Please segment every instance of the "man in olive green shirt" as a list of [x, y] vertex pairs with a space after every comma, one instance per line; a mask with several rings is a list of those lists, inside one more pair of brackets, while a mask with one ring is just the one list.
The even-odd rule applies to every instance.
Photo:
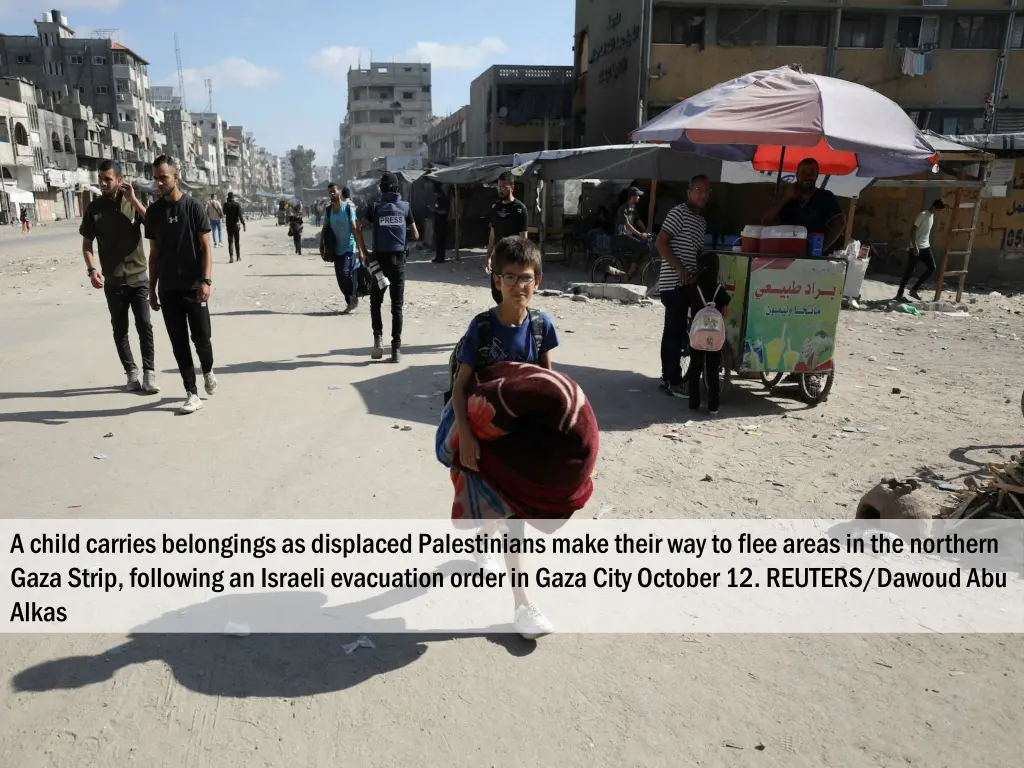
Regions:
[[[99, 166], [99, 184], [102, 195], [91, 202], [85, 211], [80, 229], [83, 240], [82, 250], [93, 288], [103, 289], [107, 301], [116, 348], [127, 377], [127, 390], [154, 393], [161, 391], [156, 380], [154, 338], [150, 315], [147, 258], [143, 244], [142, 230], [146, 209], [137, 199], [132, 184], [122, 179], [118, 163], [106, 161]], [[143, 358], [143, 376], [140, 382], [138, 368], [132, 353], [129, 336], [129, 309], [134, 316]], [[93, 241], [99, 244], [99, 267], [93, 252]]]

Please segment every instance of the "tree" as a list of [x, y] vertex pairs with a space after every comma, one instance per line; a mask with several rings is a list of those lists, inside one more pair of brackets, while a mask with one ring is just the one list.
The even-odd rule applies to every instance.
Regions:
[[314, 150], [305, 148], [300, 144], [297, 148], [289, 151], [288, 156], [294, 175], [296, 196], [301, 197], [301, 191], [305, 188], [313, 187], [313, 168], [316, 154]]

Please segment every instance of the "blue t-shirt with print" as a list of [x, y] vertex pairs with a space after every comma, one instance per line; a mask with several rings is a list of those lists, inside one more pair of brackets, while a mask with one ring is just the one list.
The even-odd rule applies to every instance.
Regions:
[[356, 252], [356, 243], [354, 235], [354, 228], [356, 220], [355, 206], [348, 202], [343, 202], [340, 211], [336, 211], [330, 205], [325, 213], [329, 218], [331, 228], [335, 236], [336, 246], [335, 256]]
[[[490, 309], [489, 313], [491, 322], [492, 340], [490, 354], [487, 364], [502, 362], [519, 362], [539, 364], [541, 351], [548, 352], [560, 345], [558, 336], [550, 317], [541, 311], [544, 326], [542, 349], [537, 351], [529, 316], [519, 325], [512, 326], [504, 325], [499, 321], [495, 309]], [[458, 357], [459, 362], [473, 368], [478, 367], [479, 338], [476, 317], [470, 323], [465, 335], [465, 339]]]

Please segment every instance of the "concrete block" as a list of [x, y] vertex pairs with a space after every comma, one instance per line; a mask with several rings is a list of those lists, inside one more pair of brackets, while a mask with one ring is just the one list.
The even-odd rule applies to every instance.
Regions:
[[567, 291], [588, 296], [590, 298], [617, 301], [630, 304], [640, 304], [642, 300], [646, 298], [647, 290], [645, 286], [632, 284], [608, 283], [573, 283], [568, 287]]

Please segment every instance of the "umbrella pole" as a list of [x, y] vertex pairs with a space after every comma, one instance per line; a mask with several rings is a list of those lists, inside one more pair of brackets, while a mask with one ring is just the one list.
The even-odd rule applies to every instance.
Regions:
[[649, 233], [653, 231], [655, 208], [657, 197], [658, 181], [655, 179], [651, 181], [650, 192], [649, 208], [647, 226], [647, 232]]
[[781, 184], [786, 148], [782, 147], [780, 155], [780, 160], [775, 191], [774, 202], [778, 202], [781, 191]]
[[460, 246], [461, 222], [461, 206], [459, 198], [459, 187], [456, 183], [454, 186], [454, 193], [452, 198], [454, 203], [455, 223], [455, 261], [461, 261]]

